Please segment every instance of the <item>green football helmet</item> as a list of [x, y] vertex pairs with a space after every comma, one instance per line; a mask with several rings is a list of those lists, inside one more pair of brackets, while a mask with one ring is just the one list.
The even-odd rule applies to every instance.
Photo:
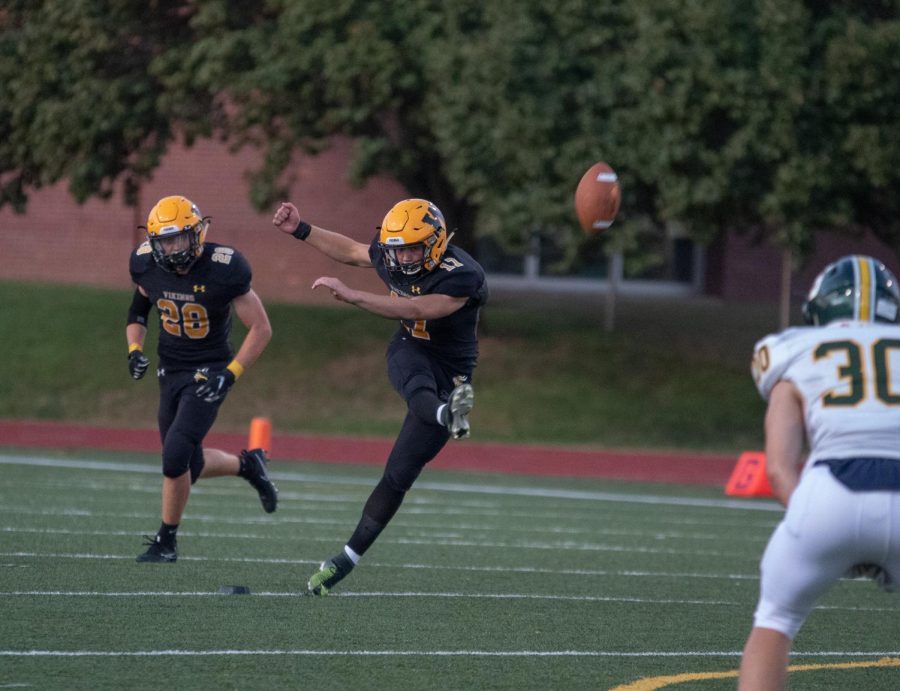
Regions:
[[895, 277], [885, 265], [872, 257], [861, 255], [847, 255], [828, 265], [815, 279], [802, 309], [804, 321], [808, 324], [822, 326], [836, 320], [847, 320], [896, 323], [900, 314], [900, 294]]

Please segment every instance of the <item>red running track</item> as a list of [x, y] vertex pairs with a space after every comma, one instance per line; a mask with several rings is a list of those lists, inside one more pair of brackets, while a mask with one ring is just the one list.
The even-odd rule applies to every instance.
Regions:
[[[438, 469], [568, 477], [585, 477], [671, 483], [725, 486], [738, 459], [732, 456], [696, 453], [650, 452], [577, 447], [495, 444], [466, 440], [449, 443], [430, 466]], [[158, 453], [161, 446], [157, 430], [113, 428], [51, 422], [0, 420], [0, 446], [16, 447], [91, 449]], [[277, 461], [305, 461], [350, 464], [384, 464], [393, 440], [371, 438], [335, 437], [279, 433], [272, 435], [272, 457]], [[235, 452], [247, 446], [247, 435], [211, 432], [205, 445]]]

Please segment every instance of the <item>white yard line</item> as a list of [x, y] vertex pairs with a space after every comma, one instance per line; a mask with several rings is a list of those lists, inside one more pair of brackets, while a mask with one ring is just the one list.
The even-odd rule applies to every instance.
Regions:
[[[0, 657], [199, 657], [244, 655], [249, 656], [367, 657], [582, 657], [655, 658], [659, 657], [678, 658], [739, 658], [742, 651], [613, 651], [591, 650], [424, 650], [325, 650], [299, 649], [223, 649], [201, 650], [170, 649], [133, 651], [89, 650], [0, 650]], [[900, 655], [900, 651], [793, 651], [791, 657], [892, 657]]]

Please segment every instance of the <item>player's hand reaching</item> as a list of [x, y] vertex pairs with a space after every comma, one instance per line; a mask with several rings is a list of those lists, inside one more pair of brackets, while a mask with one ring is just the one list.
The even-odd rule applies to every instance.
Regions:
[[236, 380], [234, 373], [228, 369], [210, 373], [205, 381], [196, 390], [194, 394], [208, 403], [217, 402], [224, 398]]
[[317, 288], [322, 287], [329, 289], [334, 297], [338, 300], [352, 304], [356, 302], [357, 291], [349, 288], [340, 280], [334, 277], [328, 277], [324, 276], [316, 279], [312, 285], [313, 291]]
[[128, 353], [128, 365], [131, 376], [136, 380], [141, 379], [144, 375], [149, 366], [150, 361], [143, 353], [140, 349], [135, 349]]

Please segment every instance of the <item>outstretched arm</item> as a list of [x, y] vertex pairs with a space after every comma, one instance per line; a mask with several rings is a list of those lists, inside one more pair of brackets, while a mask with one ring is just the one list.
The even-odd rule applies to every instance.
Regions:
[[432, 320], [447, 316], [462, 308], [467, 301], [467, 297], [455, 297], [439, 294], [431, 294], [408, 298], [399, 296], [381, 295], [349, 288], [339, 279], [332, 277], [319, 277], [312, 285], [313, 290], [320, 287], [328, 288], [337, 300], [352, 304], [376, 315], [391, 319], [422, 320]]
[[367, 267], [372, 267], [368, 252], [368, 246], [344, 235], [313, 225], [303, 222], [295, 205], [289, 202], [283, 202], [273, 216], [273, 225], [285, 233], [295, 235], [305, 241], [335, 261], [354, 266]]

